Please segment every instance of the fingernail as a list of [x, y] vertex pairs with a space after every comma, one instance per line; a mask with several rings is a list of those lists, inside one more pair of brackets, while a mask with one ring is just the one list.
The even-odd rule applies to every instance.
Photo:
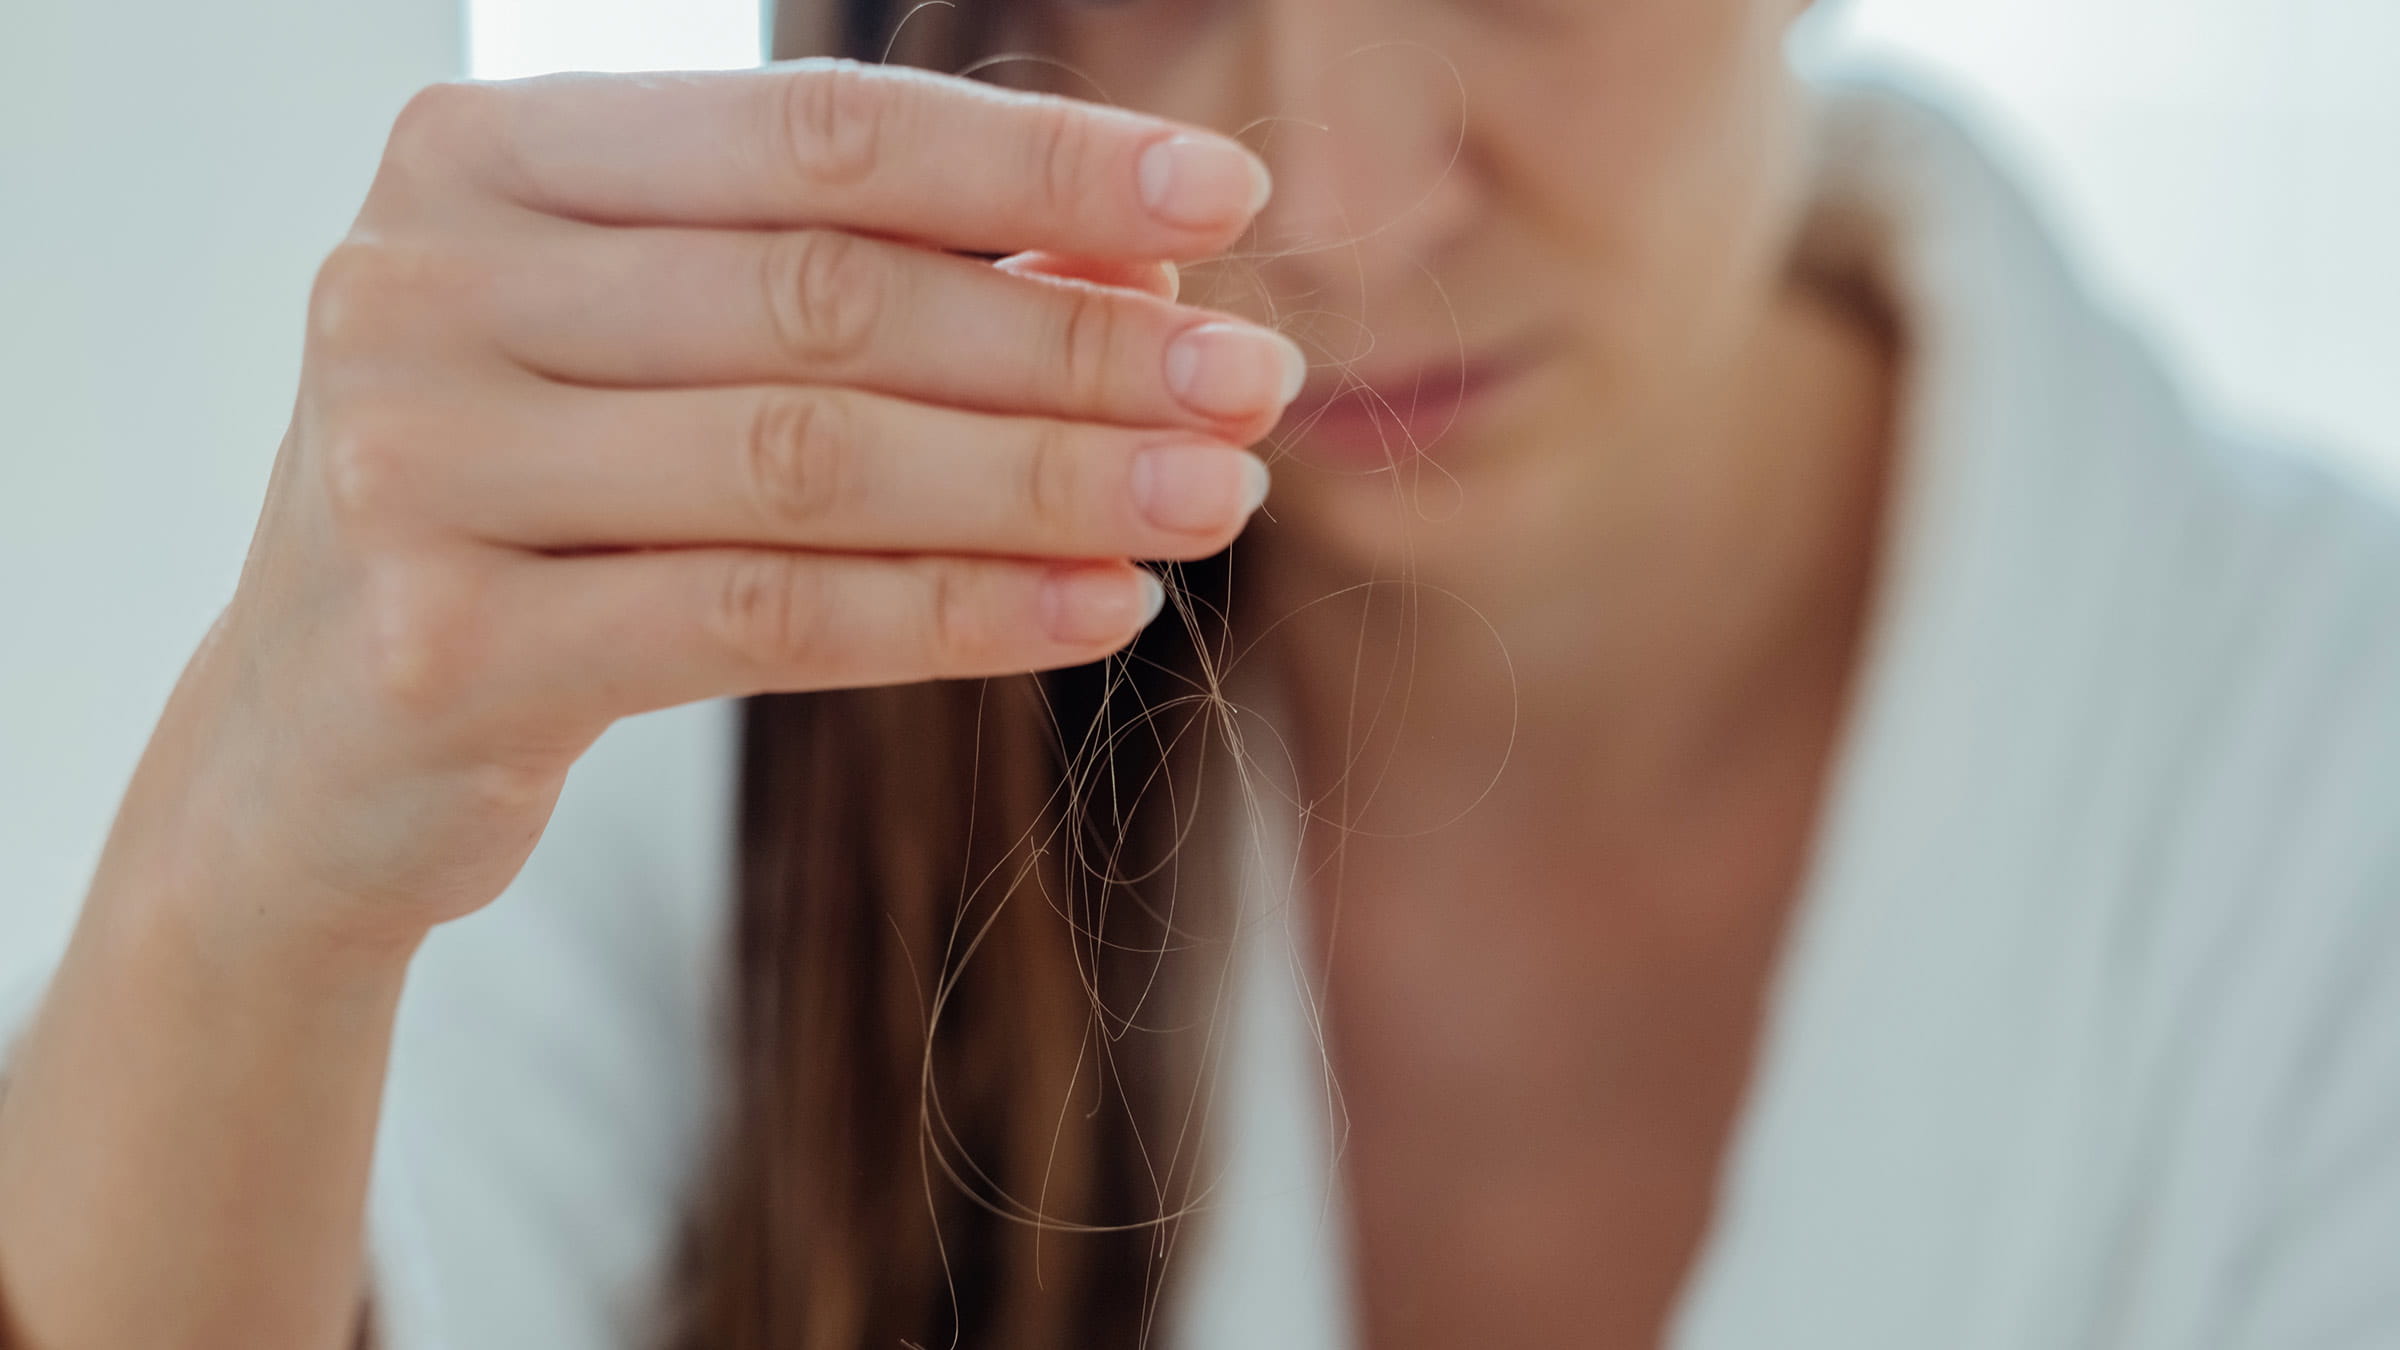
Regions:
[[1267, 467], [1254, 455], [1227, 447], [1203, 443], [1182, 442], [1153, 445], [1137, 453], [1132, 469], [1132, 490], [1138, 507], [1153, 525], [1167, 531], [1212, 535], [1241, 523], [1262, 503], [1268, 486]]
[[1254, 455], [1245, 455], [1243, 467], [1244, 479], [1244, 517], [1254, 514], [1263, 504], [1271, 489], [1271, 479], [1270, 472], [1265, 462]]
[[1306, 382], [1308, 371], [1308, 362], [1305, 354], [1295, 341], [1277, 333], [1277, 338], [1283, 350], [1283, 380], [1278, 407], [1289, 405], [1301, 392]]
[[1166, 223], [1185, 228], [1207, 228], [1254, 216], [1273, 191], [1267, 169], [1256, 157], [1234, 143], [1215, 137], [1179, 134], [1152, 144], [1140, 154], [1136, 167], [1140, 194], [1146, 206]]
[[1042, 601], [1044, 624], [1050, 636], [1059, 643], [1076, 646], [1123, 642], [1156, 616], [1163, 604], [1163, 590], [1157, 578], [1145, 571], [1132, 578], [1120, 570], [1082, 569], [1054, 571], [1044, 582]]
[[1280, 334], [1245, 324], [1212, 321], [1185, 331], [1171, 342], [1166, 359], [1166, 379], [1173, 392], [1189, 407], [1210, 417], [1237, 418], [1289, 405], [1306, 381], [1307, 361], [1297, 345]]

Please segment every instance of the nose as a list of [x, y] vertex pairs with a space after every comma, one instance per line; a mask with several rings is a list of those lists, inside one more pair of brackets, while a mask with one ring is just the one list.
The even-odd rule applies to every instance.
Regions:
[[1282, 289], [1350, 291], [1424, 279], [1424, 272], [1466, 227], [1473, 210], [1462, 82], [1450, 58], [1403, 23], [1421, 5], [1389, 0], [1251, 0], [1245, 105], [1252, 118], [1243, 135], [1266, 159], [1276, 181], [1276, 194], [1257, 223], [1261, 267]]

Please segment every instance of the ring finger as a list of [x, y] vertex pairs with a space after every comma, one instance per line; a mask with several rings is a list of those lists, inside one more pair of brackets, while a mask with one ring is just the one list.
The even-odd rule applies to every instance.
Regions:
[[1204, 434], [971, 412], [835, 386], [762, 386], [685, 390], [585, 390], [546, 384], [510, 401], [503, 417], [479, 422], [491, 444], [469, 444], [430, 428], [420, 441], [444, 446], [442, 472], [411, 477], [444, 499], [419, 506], [485, 539], [545, 550], [619, 546], [746, 545], [833, 551], [978, 554], [1026, 557], [1189, 559], [1208, 556], [1230, 542], [1266, 494], [1267, 470], [1257, 456]]

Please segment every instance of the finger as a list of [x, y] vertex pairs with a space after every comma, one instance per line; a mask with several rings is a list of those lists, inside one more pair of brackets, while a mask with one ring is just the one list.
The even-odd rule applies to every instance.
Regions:
[[501, 611], [528, 617], [499, 627], [497, 668], [525, 671], [540, 687], [490, 692], [504, 701], [534, 699], [564, 724], [588, 723], [709, 698], [993, 676], [1089, 663], [1123, 647], [1155, 615], [1164, 596], [1155, 577], [1127, 564], [1050, 564], [937, 557], [893, 558], [756, 550], [695, 549], [629, 552], [536, 560], [501, 572]]
[[1260, 160], [1230, 138], [1133, 112], [903, 68], [806, 59], [750, 71], [638, 76], [563, 76], [483, 86], [427, 102], [424, 134], [471, 158], [495, 188], [540, 211], [596, 222], [778, 227], [828, 225], [995, 255], [1042, 247], [1097, 256], [1197, 258], [1224, 251], [1263, 204], [1270, 187]]
[[1174, 303], [1180, 296], [1180, 271], [1173, 262], [1082, 258], [1034, 250], [1004, 258], [994, 264], [1001, 272], [1085, 281], [1093, 284], [1137, 291]]
[[833, 231], [753, 232], [572, 228], [548, 228], [517, 247], [526, 263], [492, 268], [491, 329], [505, 354], [539, 373], [577, 384], [632, 386], [798, 382], [840, 384], [960, 406], [1132, 424], [1207, 427], [1246, 442], [1263, 437], [1306, 377], [1300, 348], [1273, 331], [1127, 290], [1008, 272], [966, 257]]
[[441, 446], [441, 471], [409, 475], [400, 482], [442, 498], [411, 505], [485, 539], [538, 549], [731, 544], [895, 553], [949, 553], [1054, 558], [1189, 560], [1209, 556], [1230, 543], [1265, 496], [1269, 474], [1260, 459], [1221, 441], [1190, 433], [976, 413], [833, 387], [751, 387], [706, 390], [592, 391], [548, 387], [511, 401], [501, 419], [482, 419], [470, 444], [449, 433], [418, 438]]

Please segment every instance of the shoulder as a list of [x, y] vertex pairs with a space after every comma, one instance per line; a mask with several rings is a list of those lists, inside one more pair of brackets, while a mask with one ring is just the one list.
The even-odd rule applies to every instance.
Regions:
[[2126, 628], [2158, 635], [2129, 649], [2118, 707], [2147, 723], [2146, 810], [2129, 813], [2123, 889], [2102, 931], [2120, 977], [2115, 1033], [2137, 1048], [2124, 1090], [2175, 1108], [2157, 1123], [2158, 1176], [2191, 1207], [2238, 1215], [2218, 1249], [2187, 1234], [2165, 1241], [2172, 1252], [2210, 1250], [2216, 1275], [2238, 1271], [2252, 1293], [2239, 1305], [2243, 1344], [2390, 1344], [2400, 1328], [2388, 1296], [2388, 1255], [2400, 1241], [2400, 1146], [2392, 1129], [2400, 1096], [2400, 514], [2385, 489], [2289, 447], [2217, 436], [2196, 444], [2179, 503], [2166, 515], [2163, 551], [2184, 584], [2154, 591], [2158, 617], [2123, 611]]
[[2157, 843], [2237, 817], [2307, 811], [2307, 826], [2253, 839], [2260, 855], [2336, 845], [2376, 848], [2400, 823], [2360, 808], [2359, 793], [2392, 801], [2400, 784], [2400, 509], [2389, 492], [2323, 455], [2231, 428], [2160, 361], [2154, 345], [2065, 251], [2034, 200], [1942, 101], [1900, 83], [1861, 76], [1828, 87], [1827, 219], [1852, 223], [1827, 246], [1855, 251], [1905, 324], [1911, 361], [1884, 664], [1915, 717], [1887, 719], [1914, 739], [1946, 739], [2099, 810], [2095, 793], [2120, 792], [2104, 814]]
[[1876, 88], [1838, 93], [1824, 196], [1843, 243], [1902, 319], [1911, 343], [1906, 425], [1876, 649], [1833, 847], [1834, 875], [1876, 897], [1878, 922], [1953, 923], [1994, 943], [2014, 933], [2092, 979], [2085, 1011], [2175, 1060], [2203, 1027], [2246, 1028], [2300, 1057], [2310, 1042], [2296, 1018], [2335, 1015], [2334, 987], [2363, 980], [2369, 959], [2400, 972], [2400, 512], [2386, 492], [2326, 457], [2233, 430], [2192, 396], [2097, 284], [2067, 257], [2032, 200], [1956, 120], [1914, 94]]
[[2295, 847], [2346, 842], [2363, 853], [2400, 853], [2400, 690], [2400, 508], [2383, 488], [2294, 447], [2220, 433], [2195, 431], [2181, 447], [2161, 446], [2182, 464], [2152, 477], [2158, 489], [2135, 530], [2151, 554], [2136, 564], [2148, 584], [2129, 587], [2120, 598], [2118, 657], [2132, 692], [2179, 712], [2188, 755], [2174, 784], [2198, 807], [2212, 786], [2254, 788], [2257, 808], [2281, 816], [2283, 839]]

